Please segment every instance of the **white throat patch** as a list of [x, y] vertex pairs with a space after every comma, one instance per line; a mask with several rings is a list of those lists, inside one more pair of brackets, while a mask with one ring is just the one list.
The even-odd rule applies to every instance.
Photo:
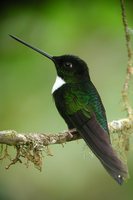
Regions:
[[54, 84], [52, 90], [52, 94], [63, 85], [66, 83], [61, 77], [57, 76]]

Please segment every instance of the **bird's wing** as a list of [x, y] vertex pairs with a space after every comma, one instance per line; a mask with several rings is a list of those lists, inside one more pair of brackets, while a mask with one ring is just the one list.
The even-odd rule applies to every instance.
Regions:
[[108, 125], [107, 123], [106, 112], [101, 100], [100, 96], [99, 96], [98, 92], [92, 82], [88, 83], [90, 84], [80, 85], [74, 85], [72, 88], [68, 87], [66, 88], [70, 91], [69, 92], [67, 91], [65, 96], [68, 103], [68, 107], [67, 108], [68, 112], [73, 113], [73, 110], [78, 111], [76, 110], [84, 109], [84, 113], [86, 113], [87, 117], [91, 116], [91, 113], [94, 112], [97, 120], [98, 122], [105, 131], [108, 135], [109, 134]]
[[113, 178], [120, 184], [122, 184], [124, 179], [126, 179], [128, 174], [126, 166], [122, 163], [122, 162], [117, 156], [111, 145], [110, 141], [109, 136], [106, 131], [102, 126], [97, 118], [96, 114], [95, 113], [96, 107], [94, 110], [94, 104], [92, 107], [92, 104], [88, 102], [90, 99], [85, 98], [85, 94], [84, 94], [78, 90], [77, 91], [73, 89], [70, 91], [65, 96], [67, 105], [68, 116], [71, 121], [76, 129], [78, 130], [80, 134], [92, 151], [97, 157], [101, 162], [104, 167]]

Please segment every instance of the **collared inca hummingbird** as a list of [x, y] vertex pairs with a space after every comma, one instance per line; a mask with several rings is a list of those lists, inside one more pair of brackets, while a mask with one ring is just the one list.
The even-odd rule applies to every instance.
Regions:
[[75, 128], [79, 133], [89, 147], [96, 156], [100, 161], [109, 174], [121, 185], [126, 178], [128, 173], [126, 166], [118, 157], [116, 153], [111, 144], [106, 115], [104, 107], [98, 92], [92, 82], [90, 77], [89, 72], [87, 65], [83, 60], [76, 56], [72, 55], [52, 56], [41, 50], [32, 46], [25, 42], [14, 36], [10, 35], [13, 38], [19, 42], [29, 47], [43, 55], [48, 58], [54, 62], [57, 73], [57, 77], [54, 85], [52, 89], [52, 94], [58, 111], [63, 118], [67, 124], [69, 130], [73, 129]]

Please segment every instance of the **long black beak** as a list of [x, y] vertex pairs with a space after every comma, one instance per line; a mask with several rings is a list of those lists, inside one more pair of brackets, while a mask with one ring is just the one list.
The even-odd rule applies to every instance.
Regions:
[[41, 50], [37, 48], [32, 46], [24, 41], [20, 39], [15, 36], [9, 34], [9, 36], [16, 40], [17, 41], [30, 48], [41, 54], [46, 57], [53, 61], [54, 61], [53, 56], [52, 56]]

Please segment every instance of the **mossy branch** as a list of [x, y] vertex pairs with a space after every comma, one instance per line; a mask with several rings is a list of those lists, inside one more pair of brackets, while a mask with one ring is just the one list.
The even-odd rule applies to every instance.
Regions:
[[[33, 163], [37, 168], [41, 170], [42, 164], [42, 153], [45, 149], [46, 154], [51, 156], [52, 154], [49, 148], [49, 145], [58, 144], [64, 145], [65, 143], [77, 140], [81, 138], [79, 134], [76, 130], [77, 129], [75, 129], [68, 131], [69, 130], [59, 133], [55, 134], [41, 133], [28, 133], [30, 134], [23, 133], [19, 133], [13, 130], [8, 130], [0, 131], [0, 144], [2, 145], [1, 156], [0, 160], [2, 160], [5, 158], [9, 158], [11, 161], [9, 165], [6, 167], [7, 169], [13, 164], [14, 164], [19, 161], [21, 163], [22, 163], [21, 158], [25, 158], [27, 160], [26, 165], [28, 165], [29, 161]], [[115, 149], [120, 149], [119, 153], [122, 158], [126, 161], [126, 155], [129, 149], [129, 137], [133, 131], [133, 121], [132, 121], [128, 118], [124, 119], [122, 119], [110, 122], [109, 127], [112, 143], [113, 144]], [[9, 155], [7, 145], [16, 147], [17, 153], [15, 158], [11, 160], [10, 156]], [[5, 149], [3, 148], [3, 144], [7, 144], [6, 145]]]
[[[0, 131], [0, 139], [1, 149], [0, 154], [1, 158], [0, 159], [3, 160], [4, 158], [8, 158], [11, 160], [9, 165], [6, 167], [7, 169], [12, 165], [18, 162], [22, 163], [22, 158], [25, 158], [27, 162], [26, 163], [27, 167], [29, 165], [29, 161], [33, 163], [40, 170], [41, 170], [42, 164], [42, 153], [45, 149], [46, 154], [48, 155], [52, 155], [52, 154], [49, 148], [49, 145], [58, 144], [62, 144], [76, 140], [81, 139], [80, 135], [79, 134], [76, 130], [65, 131], [60, 133], [55, 134], [37, 133], [28, 133], [30, 134], [23, 133], [19, 133], [13, 130], [3, 130], [5, 131]], [[129, 102], [128, 91], [129, 93], [129, 83], [131, 79], [133, 76], [133, 54], [131, 46], [131, 38], [125, 12], [124, 0], [120, 0], [121, 3], [122, 17], [124, 28], [128, 55], [127, 70], [126, 76], [122, 91], [122, 96], [125, 110], [126, 110], [128, 117], [124, 119], [113, 121], [108, 124], [111, 138], [113, 146], [116, 150], [120, 149], [119, 150], [120, 157], [121, 155], [125, 161], [126, 159], [126, 155], [129, 150], [129, 141], [130, 137], [133, 132], [133, 110]], [[16, 150], [16, 155], [14, 159], [11, 159], [11, 158], [8, 152], [8, 146], [14, 146]]]
[[[44, 147], [55, 144], [61, 144], [77, 140], [77, 139], [81, 139], [80, 135], [79, 134], [76, 130], [77, 129], [73, 129], [71, 130], [67, 130], [63, 132], [54, 134], [44, 133], [19, 133], [13, 130], [6, 130], [0, 131], [0, 144], [4, 144], [12, 146], [24, 145], [28, 146], [31, 145], [35, 148], [38, 148], [38, 146], [43, 148]], [[128, 132], [132, 131], [133, 127], [133, 122], [128, 118], [124, 118], [126, 119], [115, 120], [111, 122], [108, 124], [110, 133], [112, 139], [112, 141], [115, 133], [120, 134], [123, 132]]]

